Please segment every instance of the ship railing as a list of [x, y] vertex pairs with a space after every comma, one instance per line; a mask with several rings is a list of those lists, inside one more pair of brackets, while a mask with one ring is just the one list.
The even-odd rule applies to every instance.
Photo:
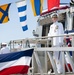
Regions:
[[[48, 69], [47, 63], [48, 59], [46, 58], [49, 58], [54, 71], [54, 73], [55, 75], [59, 75], [56, 68], [56, 65], [53, 58], [52, 52], [55, 51], [61, 51], [62, 53], [62, 64], [61, 64], [63, 67], [63, 71], [62, 75], [66, 75], [67, 74], [68, 75], [69, 72], [69, 75], [74, 74], [74, 38], [74, 34], [63, 34], [65, 35], [52, 36], [48, 37], [48, 36], [33, 38], [34, 39], [25, 39], [25, 40], [24, 44], [25, 42], [26, 44], [26, 40], [29, 40], [27, 41], [28, 43], [27, 44], [31, 45], [29, 44], [34, 43], [35, 45], [35, 47], [30, 47], [29, 45], [30, 48], [34, 48], [34, 55], [33, 53], [31, 68], [29, 70], [28, 75], [51, 75], [52, 75], [51, 71], [50, 74], [48, 74], [48, 70], [47, 67]], [[49, 47], [49, 39], [47, 38], [60, 37], [69, 37], [67, 36], [71, 36], [72, 46], [73, 47], [67, 47], [65, 44], [61, 47]], [[67, 65], [68, 71], [68, 73], [65, 72], [65, 66], [64, 68], [65, 64], [66, 60], [65, 62], [65, 56], [64, 51], [68, 56], [69, 61], [70, 59], [70, 63], [72, 68], [72, 72], [70, 72], [69, 68], [68, 67]], [[44, 69], [45, 67], [45, 71], [44, 73], [42, 63], [38, 54], [38, 52], [41, 53], [39, 52], [44, 52], [45, 58], [44, 59], [46, 60], [42, 61], [46, 63], [43, 65], [45, 65]], [[71, 57], [69, 53], [69, 51], [72, 51], [73, 55], [72, 58], [73, 56], [73, 60]], [[44, 46], [46, 47], [41, 47], [40, 45], [41, 43], [46, 45]], [[38, 72], [33, 71], [35, 70], [33, 69], [38, 68]], [[25, 47], [23, 47], [23, 48], [20, 49], [23, 50], [24, 50]], [[37, 66], [34, 65], [36, 62]], [[20, 40], [23, 42], [24, 38], [23, 40]], [[15, 44], [16, 39], [14, 42]], [[26, 47], [27, 49], [28, 47], [29, 46]], [[15, 49], [14, 47], [13, 49]], [[52, 45], [52, 42], [51, 43]]]

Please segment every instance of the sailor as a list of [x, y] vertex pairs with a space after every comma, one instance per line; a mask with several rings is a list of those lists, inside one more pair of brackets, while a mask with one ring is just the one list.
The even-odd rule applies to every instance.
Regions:
[[7, 46], [7, 42], [6, 44], [5, 42], [1, 44], [1, 47], [0, 54], [10, 53], [10, 50]]
[[[56, 13], [52, 13], [54, 14], [51, 14], [51, 16], [53, 23], [50, 27], [50, 29], [48, 35], [49, 36], [55, 36], [59, 35], [64, 34], [64, 31], [62, 23], [58, 22], [58, 17], [60, 16]], [[55, 51], [54, 50], [53, 55], [56, 65], [58, 73], [62, 73], [63, 69], [61, 64], [62, 60], [61, 52], [59, 51]], [[63, 45], [63, 39], [64, 41], [63, 37], [53, 37], [53, 46], [55, 47], [59, 47]], [[49, 39], [50, 39], [50, 38], [49, 37]]]

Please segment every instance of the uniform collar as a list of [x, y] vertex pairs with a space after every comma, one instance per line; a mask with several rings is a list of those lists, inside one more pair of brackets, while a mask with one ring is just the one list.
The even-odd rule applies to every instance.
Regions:
[[59, 22], [57, 21], [52, 24], [56, 24], [55, 25]]

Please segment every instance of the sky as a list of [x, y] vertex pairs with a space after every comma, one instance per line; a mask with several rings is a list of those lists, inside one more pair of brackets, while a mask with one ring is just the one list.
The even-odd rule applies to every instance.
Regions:
[[[38, 16], [35, 17], [33, 14], [33, 12], [31, 6], [30, 0], [26, 0], [27, 2], [27, 13], [26, 11], [27, 15], [27, 22], [26, 22], [28, 26], [28, 30], [24, 31], [23, 32], [22, 27], [19, 20], [18, 12], [16, 4], [17, 1], [22, 1], [20, 0], [0, 0], [0, 6], [6, 4], [11, 3], [11, 5], [9, 9], [9, 19], [10, 19], [7, 23], [1, 24], [0, 25], [0, 43], [3, 42], [8, 42], [12, 40], [16, 40], [28, 38], [33, 38], [34, 37], [32, 33], [33, 30], [36, 30], [37, 24], [38, 26], [37, 19], [40, 17]], [[46, 9], [47, 7], [47, 0], [44, 0], [43, 9]], [[68, 3], [71, 1], [69, 0], [60, 0], [61, 3]]]

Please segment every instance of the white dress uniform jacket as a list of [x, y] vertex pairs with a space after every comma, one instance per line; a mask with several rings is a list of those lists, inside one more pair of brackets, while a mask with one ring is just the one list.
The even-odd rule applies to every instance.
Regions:
[[2, 49], [1, 47], [0, 54], [10, 53], [10, 49], [7, 47], [3, 47]]
[[[55, 36], [59, 35], [64, 34], [64, 31], [62, 23], [57, 22], [53, 23], [50, 27], [50, 29], [48, 35], [49, 36]], [[58, 46], [59, 44], [63, 44], [63, 37], [54, 37], [53, 40], [53, 46]]]

